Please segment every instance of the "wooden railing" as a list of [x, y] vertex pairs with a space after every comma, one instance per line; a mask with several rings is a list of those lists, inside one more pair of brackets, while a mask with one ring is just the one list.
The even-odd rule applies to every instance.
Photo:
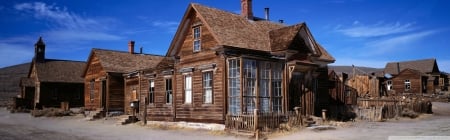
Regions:
[[268, 132], [280, 129], [289, 129], [293, 127], [298, 127], [303, 126], [302, 117], [299, 112], [276, 113], [261, 113], [255, 112], [252, 114], [246, 114], [232, 115], [228, 114], [226, 117], [225, 126], [227, 130], [248, 133], [254, 133], [257, 131]]

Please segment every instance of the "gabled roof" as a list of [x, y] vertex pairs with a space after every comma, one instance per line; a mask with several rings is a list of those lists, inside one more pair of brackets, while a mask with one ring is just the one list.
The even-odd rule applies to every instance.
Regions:
[[387, 63], [385, 69], [384, 68], [385, 73], [396, 75], [401, 71], [408, 68], [420, 71], [422, 73], [428, 74], [435, 73], [439, 73], [439, 69], [436, 62], [436, 59], [432, 58], [434, 59], [425, 59], [409, 61], [395, 62], [391, 62]]
[[[64, 60], [50, 59], [45, 59], [45, 61], [43, 62], [37, 62], [33, 61], [31, 65], [29, 76], [31, 72], [31, 70], [34, 66], [37, 75], [36, 75], [39, 82], [51, 82], [72, 83], [83, 83], [84, 79], [80, 76], [82, 73], [85, 66], [85, 62], [77, 61]], [[22, 82], [28, 82], [22, 84], [30, 84], [29, 81], [24, 81]]]
[[[283, 24], [264, 20], [250, 20], [241, 15], [213, 8], [207, 7], [199, 4], [191, 3], [185, 13], [173, 40], [167, 53], [166, 56], [174, 56], [177, 51], [179, 50], [190, 25], [193, 20], [188, 18], [194, 14], [198, 14], [198, 16], [201, 20], [203, 25], [211, 32], [213, 36], [220, 46], [231, 46], [241, 48], [263, 51], [269, 52], [274, 51], [280, 51], [277, 49], [273, 49], [276, 48], [287, 49], [287, 48], [301, 31], [312, 41], [311, 49], [316, 51], [320, 59], [334, 61], [334, 59], [313, 39], [307, 28], [306, 24], [302, 23], [290, 26], [287, 26]], [[287, 46], [285, 47], [273, 47], [275, 46]]]
[[403, 69], [396, 77], [399, 75], [401, 75], [401, 74], [406, 72], [409, 71], [418, 75], [422, 75], [425, 74], [421, 72], [421, 71], [409, 68], [405, 68], [407, 69]]
[[[99, 60], [100, 64], [106, 72], [119, 73], [126, 73], [131, 72], [136, 70], [140, 70], [155, 67], [163, 58], [163, 56], [147, 54], [135, 54], [137, 53], [132, 54], [128, 52], [111, 50], [107, 50], [94, 48], [95, 49], [92, 49], [91, 53], [88, 59], [88, 64], [89, 64], [94, 54]], [[83, 76], [84, 76], [88, 68], [87, 66], [84, 70]]]

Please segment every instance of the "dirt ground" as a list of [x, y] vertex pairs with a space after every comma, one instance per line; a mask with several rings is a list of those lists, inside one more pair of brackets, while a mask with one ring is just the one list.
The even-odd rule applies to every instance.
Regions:
[[[306, 128], [302, 130], [292, 134], [283, 136], [273, 137], [273, 139], [286, 140], [290, 140], [294, 139], [299, 140], [316, 140], [314, 139], [328, 140], [385, 140], [389, 138], [389, 136], [450, 136], [450, 103], [434, 102], [433, 105], [433, 110], [434, 114], [422, 114], [419, 118], [413, 119], [406, 118], [402, 118], [398, 120], [389, 120], [385, 122], [356, 122], [351, 124], [351, 126], [345, 128], [339, 127], [334, 130], [316, 131], [310, 128]], [[450, 139], [450, 137], [446, 137], [443, 139]]]
[[[13, 140], [17, 139], [28, 140], [43, 140], [52, 139], [75, 140], [100, 140], [147, 139], [170, 140], [177, 139], [190, 140], [217, 139], [221, 140], [234, 139], [250, 139], [247, 137], [229, 135], [219, 132], [213, 132], [204, 130], [182, 129], [167, 129], [144, 127], [137, 124], [124, 125], [117, 125], [115, 120], [112, 119], [91, 121], [86, 121], [83, 116], [55, 117], [50, 118], [46, 117], [34, 118], [30, 114], [22, 113], [11, 114], [4, 108], [0, 108], [0, 140]], [[295, 132], [270, 136], [268, 139], [277, 139], [281, 140], [302, 139], [314, 140], [315, 139], [338, 140], [342, 139], [349, 140], [361, 140], [359, 139], [369, 140], [388, 139], [389, 136], [450, 136], [450, 104], [435, 102], [433, 106], [434, 115], [422, 115], [418, 118], [414, 119], [409, 119], [403, 118], [399, 120], [392, 120], [384, 122], [356, 122], [350, 123], [344, 127], [338, 127], [334, 130], [316, 131], [310, 128], [305, 128]]]

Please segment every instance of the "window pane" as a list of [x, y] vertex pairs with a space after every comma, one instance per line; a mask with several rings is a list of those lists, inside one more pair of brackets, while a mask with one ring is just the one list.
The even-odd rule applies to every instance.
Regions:
[[271, 82], [272, 88], [272, 106], [273, 112], [281, 112], [282, 110], [282, 64], [277, 63], [273, 63], [272, 76], [272, 84]]
[[212, 81], [213, 83], [212, 76], [212, 72], [210, 71], [211, 72], [207, 72], [203, 73], [203, 87], [204, 93], [203, 98], [204, 103], [212, 103]]
[[252, 113], [256, 106], [256, 73], [257, 68], [256, 65], [256, 60], [245, 59], [244, 61], [243, 72], [245, 73], [244, 76], [244, 93], [243, 91], [244, 105], [243, 112], [248, 113]]
[[151, 103], [154, 103], [154, 81], [152, 80], [150, 80], [149, 95], [148, 99], [149, 101], [147, 102]]
[[186, 75], [188, 76], [185, 76], [185, 103], [191, 103], [192, 101], [192, 77], [190, 75]]
[[238, 59], [231, 59], [229, 60], [228, 61], [228, 74], [229, 72], [228, 79], [228, 93], [229, 91], [228, 95], [229, 99], [228, 102], [229, 102], [228, 111], [230, 114], [235, 115], [239, 114], [241, 112], [240, 107], [240, 82], [240, 72], [239, 74], [240, 68], [240, 60]]
[[172, 103], [172, 79], [166, 79], [166, 103]]

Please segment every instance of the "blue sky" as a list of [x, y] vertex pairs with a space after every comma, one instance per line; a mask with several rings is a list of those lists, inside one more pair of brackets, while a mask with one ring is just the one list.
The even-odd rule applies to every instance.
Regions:
[[[41, 35], [46, 43], [46, 58], [86, 61], [91, 49], [98, 48], [127, 51], [127, 44], [129, 40], [135, 40], [137, 48], [144, 47], [144, 53], [165, 55], [183, 15], [189, 3], [194, 2], [236, 13], [240, 13], [240, 0], [176, 0], [135, 0], [131, 1], [91, 0], [62, 0], [28, 1], [17, 0], [13, 1], [0, 1], [0, 67], [4, 67], [31, 61], [34, 51], [34, 44]], [[313, 0], [284, 0], [280, 1], [268, 0], [253, 0], [253, 11], [255, 16], [264, 17], [264, 7], [270, 7], [270, 19], [276, 22], [282, 18], [287, 25], [306, 22], [316, 40], [324, 46], [336, 59], [335, 65], [353, 65], [383, 68], [387, 62], [432, 58], [436, 58], [441, 71], [450, 72], [450, 1], [444, 0]]]

